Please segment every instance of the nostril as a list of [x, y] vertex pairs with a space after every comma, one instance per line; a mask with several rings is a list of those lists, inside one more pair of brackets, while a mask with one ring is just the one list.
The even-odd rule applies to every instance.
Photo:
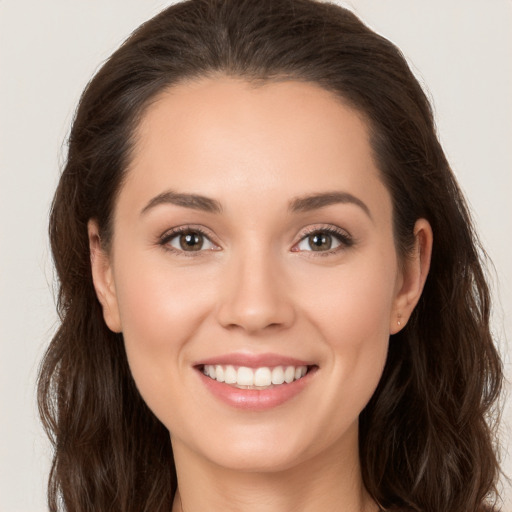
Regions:
[[225, 284], [222, 295], [219, 299], [216, 312], [219, 323], [224, 327], [232, 330], [240, 328], [248, 332], [254, 333], [263, 330], [275, 331], [291, 325], [294, 321], [295, 315], [293, 300], [287, 293], [288, 288], [272, 271], [263, 269], [258, 270], [259, 263], [251, 265], [244, 265], [244, 269], [233, 273]]
[[220, 310], [218, 314], [218, 322], [225, 328], [231, 330], [240, 329], [249, 333], [256, 333], [262, 331], [276, 331], [290, 326], [293, 322], [295, 315], [291, 305], [284, 304], [271, 307], [263, 307], [259, 309], [253, 308], [244, 308], [242, 304], [230, 305], [225, 304]]

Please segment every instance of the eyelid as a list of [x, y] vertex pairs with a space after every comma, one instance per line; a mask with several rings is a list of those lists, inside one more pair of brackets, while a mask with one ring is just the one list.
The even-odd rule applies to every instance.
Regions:
[[[159, 236], [157, 242], [166, 249], [177, 254], [189, 257], [193, 256], [197, 257], [203, 255], [208, 252], [214, 252], [222, 250], [220, 243], [215, 239], [217, 238], [213, 232], [201, 225], [191, 224], [184, 224], [167, 230]], [[292, 252], [314, 253], [313, 256], [326, 256], [346, 249], [354, 245], [355, 241], [349, 232], [335, 225], [327, 224], [314, 225], [309, 226], [301, 231], [299, 237], [293, 245], [291, 249]], [[184, 251], [176, 248], [169, 245], [169, 241], [180, 234], [189, 232], [195, 232], [199, 233], [207, 239], [216, 248], [212, 249], [203, 249], [196, 251]], [[336, 238], [339, 244], [336, 248], [323, 251], [306, 251], [297, 249], [298, 244], [311, 235], [316, 233], [326, 233]]]
[[[201, 225], [189, 224], [185, 224], [183, 225], [174, 227], [165, 231], [163, 234], [158, 237], [158, 244], [171, 252], [189, 257], [193, 256], [197, 257], [207, 252], [217, 251], [221, 250], [220, 244], [214, 240], [216, 237], [210, 230]], [[175, 237], [188, 232], [195, 232], [200, 234], [208, 240], [216, 248], [212, 249], [204, 249], [196, 251], [184, 251], [171, 246], [169, 243]]]
[[[336, 253], [344, 250], [354, 245], [355, 241], [349, 232], [335, 225], [327, 224], [323, 224], [321, 225], [317, 225], [309, 226], [303, 230], [301, 232], [297, 241], [293, 245], [292, 252], [314, 253], [307, 256], [324, 256]], [[298, 245], [309, 236], [317, 233], [326, 233], [336, 238], [340, 245], [332, 249], [324, 251], [305, 251], [297, 249]]]

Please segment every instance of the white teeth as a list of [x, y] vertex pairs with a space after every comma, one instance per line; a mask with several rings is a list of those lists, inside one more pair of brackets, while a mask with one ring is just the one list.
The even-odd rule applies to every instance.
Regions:
[[224, 375], [224, 379], [225, 383], [230, 384], [236, 384], [237, 382], [237, 373], [233, 366], [229, 365], [225, 367]]
[[273, 385], [281, 385], [285, 383], [289, 384], [305, 376], [307, 372], [307, 366], [277, 366], [272, 368], [268, 367], [251, 368], [242, 366], [237, 368], [231, 365], [205, 365], [203, 368], [203, 373], [213, 379], [228, 384], [248, 388], [264, 388]]
[[253, 386], [254, 384], [254, 374], [253, 370], [247, 367], [239, 367], [237, 373], [237, 383], [238, 385], [247, 386]]
[[284, 379], [286, 383], [290, 383], [293, 382], [295, 375], [295, 368], [292, 366], [288, 366], [284, 372]]
[[224, 382], [225, 379], [224, 374], [224, 368], [220, 365], [216, 365], [215, 370], [216, 368], [216, 380], [219, 382]]
[[284, 383], [284, 371], [282, 366], [277, 366], [279, 367], [275, 367], [272, 371], [272, 384], [279, 385]]
[[270, 386], [272, 383], [272, 373], [269, 367], [262, 367], [257, 369], [254, 373], [254, 385], [262, 387], [266, 386]]

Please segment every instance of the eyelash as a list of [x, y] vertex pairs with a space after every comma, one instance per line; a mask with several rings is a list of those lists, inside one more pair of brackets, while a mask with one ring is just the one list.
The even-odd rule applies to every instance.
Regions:
[[[177, 249], [169, 245], [169, 242], [179, 235], [190, 233], [200, 234], [212, 244], [217, 245], [212, 240], [212, 235], [206, 230], [198, 226], [190, 225], [184, 225], [168, 230], [159, 238], [158, 242], [165, 250], [181, 256], [190, 257], [196, 257], [204, 255], [205, 250], [191, 251], [185, 251]], [[213, 252], [217, 250], [209, 250]]]
[[[340, 228], [333, 226], [315, 226], [305, 230], [300, 239], [292, 246], [295, 247], [311, 235], [320, 234], [327, 234], [333, 237], [339, 242], [339, 246], [329, 250], [323, 251], [300, 251], [292, 248], [292, 252], [298, 252], [315, 253], [309, 255], [310, 257], [323, 256], [328, 256], [337, 253], [354, 245], [354, 240], [350, 234]], [[185, 251], [177, 249], [169, 245], [169, 242], [179, 235], [190, 233], [200, 234], [212, 244], [217, 245], [212, 239], [212, 235], [206, 230], [200, 226], [188, 225], [184, 225], [167, 231], [159, 237], [158, 244], [168, 251], [181, 256], [190, 257], [197, 257], [202, 255], [206, 252], [219, 250], [217, 249], [190, 251]]]
[[[327, 234], [335, 238], [339, 242], [340, 246], [324, 251], [302, 251], [310, 254], [307, 257], [315, 257], [320, 256], [322, 257], [332, 255], [349, 248], [353, 246], [355, 242], [351, 235], [343, 229], [333, 226], [314, 226], [316, 227], [307, 228], [298, 242], [294, 244], [294, 247], [309, 237], [316, 234]], [[301, 251], [293, 251], [297, 253]]]

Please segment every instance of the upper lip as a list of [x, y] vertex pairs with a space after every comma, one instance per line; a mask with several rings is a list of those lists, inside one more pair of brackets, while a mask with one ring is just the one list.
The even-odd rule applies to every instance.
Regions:
[[242, 366], [251, 368], [285, 366], [311, 366], [315, 364], [312, 362], [282, 355], [271, 353], [258, 354], [248, 353], [231, 353], [210, 357], [196, 362], [193, 366], [216, 365], [225, 365]]

